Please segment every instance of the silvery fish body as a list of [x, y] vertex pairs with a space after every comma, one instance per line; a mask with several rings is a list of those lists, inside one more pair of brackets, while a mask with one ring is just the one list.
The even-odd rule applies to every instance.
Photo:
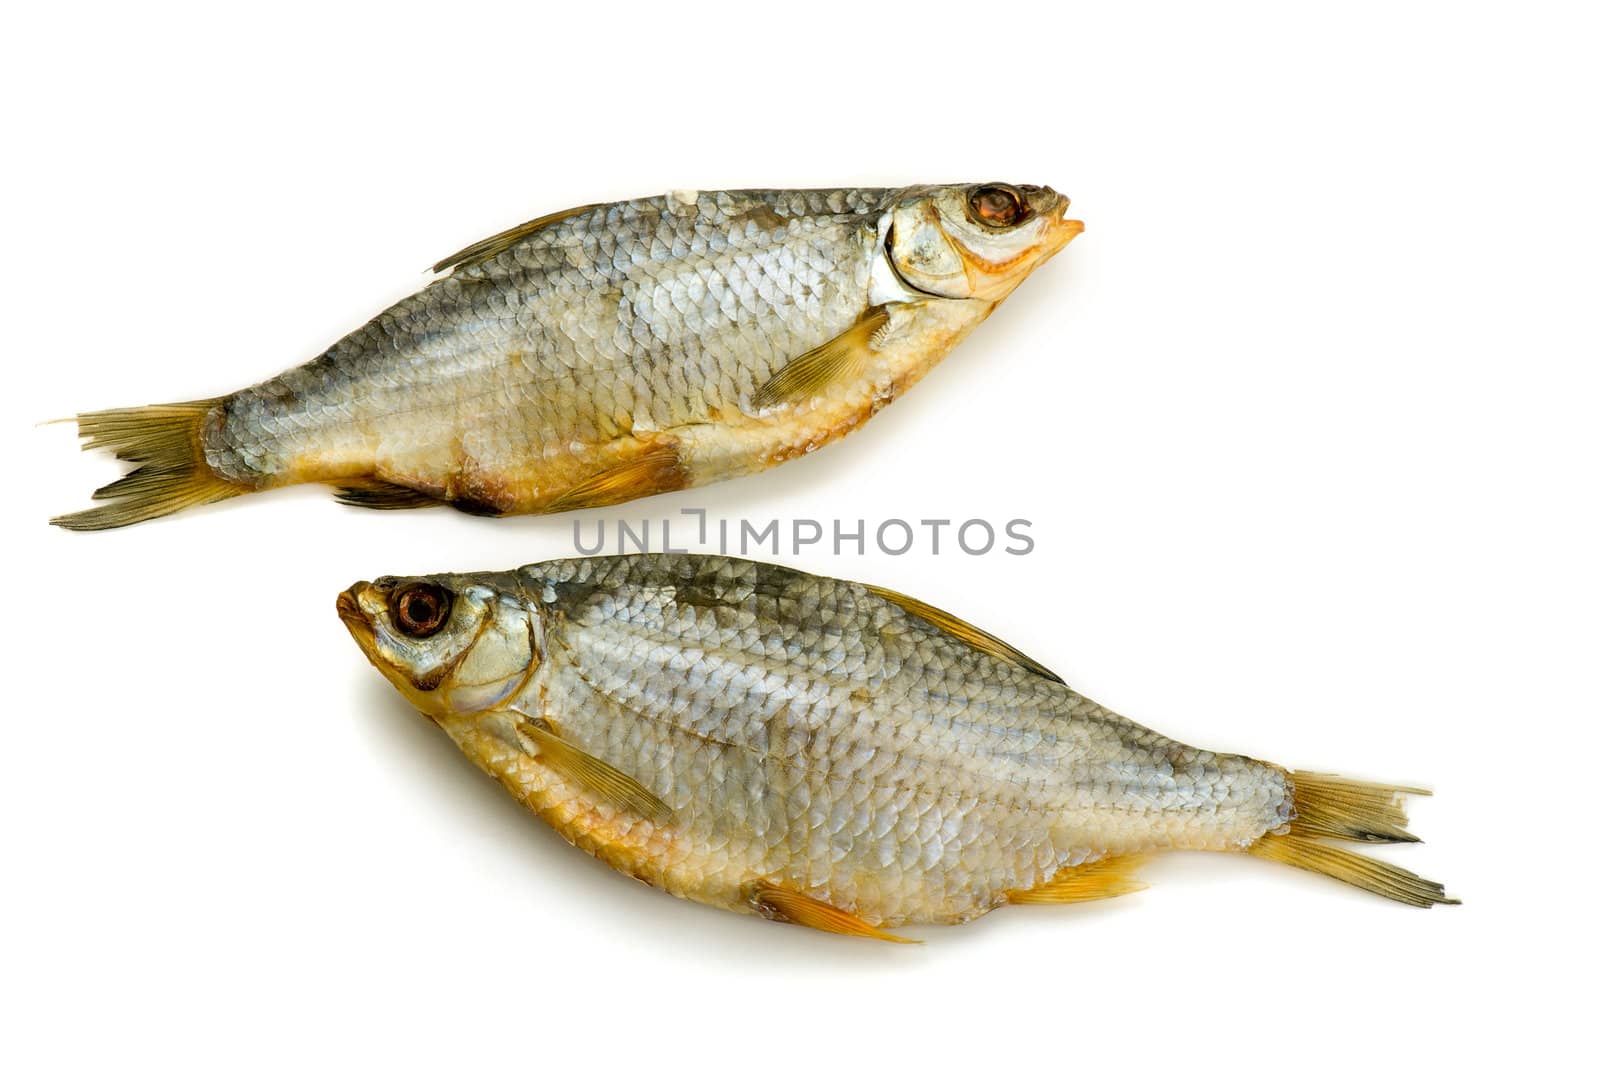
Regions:
[[886, 590], [751, 561], [710, 556], [638, 555], [549, 562], [510, 572], [362, 582], [340, 597], [340, 613], [371, 661], [475, 762], [571, 841], [632, 876], [698, 902], [865, 936], [901, 924], [963, 922], [1006, 902], [1060, 902], [1122, 893], [1132, 858], [1168, 848], [1249, 852], [1324, 871], [1418, 906], [1446, 901], [1438, 885], [1321, 841], [1327, 839], [1407, 840], [1397, 789], [1289, 771], [1261, 760], [1192, 748], [1124, 719], [1079, 694], [1018, 650], [925, 604]]
[[673, 194], [560, 212], [489, 239], [437, 264], [442, 275], [303, 366], [220, 399], [80, 415], [85, 447], [108, 447], [139, 467], [96, 495], [113, 503], [56, 520], [72, 528], [111, 528], [233, 495], [306, 482], [335, 484], [344, 502], [386, 509], [446, 503], [476, 514], [534, 513], [606, 505], [756, 471], [816, 449], [862, 424], [927, 372], [1030, 273], [1082, 230], [1064, 215], [1069, 201], [1046, 187], [978, 185], [894, 189], [758, 190]]

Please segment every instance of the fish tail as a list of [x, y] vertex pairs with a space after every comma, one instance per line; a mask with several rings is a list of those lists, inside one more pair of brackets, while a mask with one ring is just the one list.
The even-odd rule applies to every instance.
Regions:
[[119, 459], [135, 464], [135, 468], [119, 479], [93, 492], [93, 499], [110, 501], [103, 505], [50, 519], [52, 525], [75, 530], [99, 530], [120, 527], [173, 513], [190, 506], [222, 500], [249, 491], [248, 487], [223, 479], [207, 464], [201, 434], [207, 415], [222, 401], [207, 400], [198, 402], [113, 409], [78, 415], [77, 422], [84, 449], [110, 448]]
[[1442, 884], [1425, 879], [1405, 869], [1325, 841], [1330, 840], [1378, 843], [1421, 842], [1406, 830], [1407, 817], [1403, 807], [1403, 796], [1430, 794], [1424, 789], [1376, 784], [1329, 775], [1297, 772], [1288, 774], [1295, 814], [1284, 832], [1263, 836], [1249, 849], [1252, 854], [1290, 866], [1317, 872], [1395, 901], [1425, 908], [1438, 904], [1457, 904], [1459, 900], [1448, 897]]
[[1405, 795], [1430, 795], [1427, 789], [1371, 783], [1328, 774], [1294, 772], [1289, 774], [1296, 816], [1291, 826], [1297, 835], [1360, 842], [1384, 843], [1421, 841], [1405, 830], [1409, 821], [1403, 804]]

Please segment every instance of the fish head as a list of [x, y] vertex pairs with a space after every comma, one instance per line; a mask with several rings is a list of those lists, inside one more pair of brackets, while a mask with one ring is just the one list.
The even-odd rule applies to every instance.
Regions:
[[1000, 302], [1035, 269], [1083, 231], [1082, 222], [1064, 217], [1071, 201], [1048, 187], [991, 183], [922, 187], [905, 190], [890, 209], [885, 245], [892, 265], [906, 286], [932, 296]]
[[516, 597], [472, 575], [449, 575], [420, 578], [385, 578], [372, 582], [360, 581], [338, 596], [337, 612], [370, 662], [417, 708], [434, 719], [500, 708], [515, 699], [539, 664], [538, 642], [542, 631], [538, 615]]

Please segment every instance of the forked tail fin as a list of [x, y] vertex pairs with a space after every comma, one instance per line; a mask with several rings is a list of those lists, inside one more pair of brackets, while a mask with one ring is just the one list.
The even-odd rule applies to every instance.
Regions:
[[1403, 796], [1430, 794], [1426, 789], [1375, 784], [1326, 774], [1295, 772], [1290, 774], [1297, 817], [1290, 825], [1295, 835], [1362, 842], [1421, 842], [1418, 838], [1405, 830], [1408, 822]]
[[246, 487], [221, 479], [206, 463], [200, 434], [206, 415], [220, 401], [208, 400], [199, 402], [106, 410], [77, 416], [84, 449], [109, 448], [120, 459], [137, 465], [130, 473], [94, 492], [92, 499], [112, 501], [90, 509], [53, 518], [50, 524], [74, 530], [100, 530], [118, 527], [170, 514], [190, 506], [222, 500], [248, 491]]
[[1264, 836], [1249, 849], [1255, 855], [1298, 868], [1318, 872], [1395, 901], [1426, 908], [1438, 904], [1455, 904], [1460, 901], [1446, 896], [1443, 885], [1422, 878], [1402, 868], [1323, 841], [1338, 840], [1381, 843], [1421, 842], [1408, 831], [1402, 796], [1430, 794], [1423, 789], [1382, 785], [1313, 773], [1289, 773], [1296, 817], [1288, 823], [1288, 833]]

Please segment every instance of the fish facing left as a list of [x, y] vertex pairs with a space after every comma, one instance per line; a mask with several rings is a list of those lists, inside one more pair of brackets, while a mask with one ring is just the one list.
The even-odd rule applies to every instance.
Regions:
[[1153, 852], [1180, 849], [1240, 852], [1322, 874], [1418, 908], [1453, 902], [1440, 885], [1342, 844], [1414, 842], [1401, 803], [1418, 790], [1286, 769], [1266, 761], [1191, 747], [1129, 721], [1082, 696], [1019, 650], [925, 603], [888, 590], [747, 560], [696, 555], [635, 555], [554, 561], [512, 571], [358, 582], [338, 598], [338, 613], [372, 664], [475, 763], [571, 842], [627, 874], [691, 901], [845, 934], [895, 939], [883, 929], [918, 923], [961, 923], [1005, 904], [1078, 902], [1134, 891], [1133, 868]]
[[1065, 214], [1069, 200], [1046, 187], [988, 183], [883, 189], [761, 190], [681, 193], [557, 212], [476, 244], [436, 264], [440, 276], [309, 362], [264, 383], [212, 400], [93, 412], [77, 418], [85, 448], [107, 448], [136, 468], [93, 494], [105, 505], [55, 518], [53, 524], [82, 531], [122, 526], [250, 492], [309, 482], [335, 485], [344, 503], [383, 510], [447, 504], [473, 514], [541, 513], [602, 506], [751, 473], [815, 450], [855, 429], [916, 382], [1037, 268], [1083, 229]]

